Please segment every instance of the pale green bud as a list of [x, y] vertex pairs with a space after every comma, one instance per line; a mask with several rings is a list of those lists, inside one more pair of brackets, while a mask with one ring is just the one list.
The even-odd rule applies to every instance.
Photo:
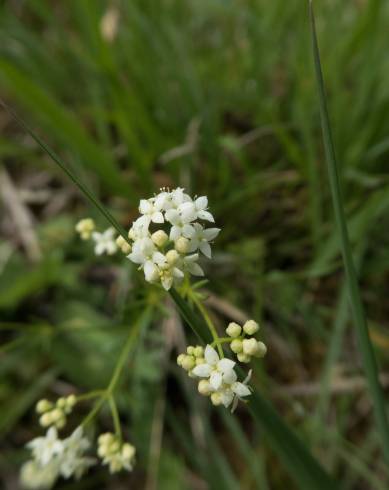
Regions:
[[238, 360], [243, 363], [249, 363], [251, 361], [251, 357], [248, 355], [242, 352], [240, 353], [238, 353], [237, 356]]
[[128, 443], [124, 443], [122, 447], [122, 449], [121, 453], [124, 459], [131, 460], [135, 455], [136, 450], [135, 447]]
[[221, 405], [222, 401], [221, 393], [215, 392], [211, 394], [211, 401], [214, 406], [216, 406]]
[[182, 367], [187, 371], [189, 371], [194, 368], [195, 364], [195, 360], [193, 356], [188, 355], [183, 359], [182, 363]]
[[199, 365], [203, 364], [205, 363], [205, 359], [201, 357], [197, 358], [196, 359], [196, 366]]
[[248, 355], [253, 356], [257, 354], [258, 350], [258, 343], [256, 339], [255, 338], [251, 338], [249, 339], [245, 339], [242, 341], [243, 347], [243, 352]]
[[120, 234], [116, 239], [116, 243], [120, 250], [125, 254], [129, 254], [131, 251], [131, 246]]
[[179, 259], [179, 255], [177, 251], [173, 249], [169, 250], [165, 255], [167, 263], [171, 266], [175, 264], [178, 260]]
[[36, 406], [36, 410], [38, 414], [42, 414], [52, 409], [53, 405], [51, 402], [45, 399], [39, 400]]
[[231, 350], [235, 353], [239, 353], [243, 351], [243, 347], [242, 340], [240, 339], [234, 339], [230, 344], [230, 346]]
[[182, 366], [182, 363], [185, 357], [186, 357], [185, 354], [180, 354], [177, 358], [177, 364], [180, 366]]
[[77, 399], [75, 395], [74, 394], [70, 394], [66, 399], [67, 406], [70, 408], [73, 408], [77, 402]]
[[265, 356], [267, 352], [267, 348], [266, 346], [263, 342], [259, 341], [257, 343], [257, 351], [255, 355], [257, 357], [261, 358]]
[[194, 355], [194, 353], [195, 347], [193, 346], [188, 346], [187, 349], [187, 353], [190, 355]]
[[151, 238], [154, 243], [157, 247], [162, 247], [168, 240], [168, 235], [162, 230], [158, 230], [151, 235]]
[[226, 329], [226, 331], [227, 335], [234, 338], [239, 336], [240, 335], [242, 330], [241, 326], [234, 322], [231, 322]]
[[66, 399], [63, 397], [62, 397], [58, 399], [56, 403], [56, 407], [62, 409], [66, 406]]
[[54, 421], [53, 422], [52, 416], [52, 412], [46, 412], [40, 417], [39, 422], [41, 426], [46, 427], [50, 426]]
[[253, 320], [249, 320], [244, 324], [243, 328], [244, 332], [249, 335], [253, 335], [259, 330], [259, 326], [258, 323]]
[[198, 385], [198, 389], [199, 393], [205, 396], [207, 396], [211, 394], [212, 390], [211, 386], [208, 380], [203, 379], [199, 381]]
[[184, 237], [179, 237], [175, 242], [175, 248], [177, 251], [178, 252], [182, 254], [186, 254], [188, 252], [189, 248], [189, 240]]
[[204, 355], [204, 348], [201, 346], [196, 346], [194, 350], [194, 355], [195, 357], [200, 358]]

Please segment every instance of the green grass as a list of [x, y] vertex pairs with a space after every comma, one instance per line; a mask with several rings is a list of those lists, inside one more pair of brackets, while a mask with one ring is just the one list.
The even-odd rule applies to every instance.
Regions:
[[[378, 431], [372, 415], [373, 403], [367, 389], [335, 390], [363, 374], [362, 358], [356, 345], [354, 323], [348, 312], [338, 236], [334, 220], [321, 133], [319, 108], [311, 50], [308, 5], [298, 0], [255, 0], [246, 2], [141, 0], [119, 3], [120, 19], [116, 40], [109, 44], [100, 37], [100, 24], [107, 2], [70, 0], [65, 6], [44, 0], [34, 0], [21, 4], [10, 2], [0, 7], [0, 95], [60, 157], [124, 228], [128, 227], [139, 198], [153, 193], [162, 185], [183, 185], [198, 194], [207, 194], [222, 232], [216, 243], [214, 261], [205, 265], [210, 282], [205, 288], [260, 320], [270, 354], [256, 369], [255, 386], [321, 466], [347, 489], [387, 487], [389, 481]], [[174, 367], [175, 347], [164, 370], [159, 370], [161, 349], [167, 349], [160, 325], [166, 310], [130, 266], [124, 274], [117, 263], [92, 258], [87, 246], [78, 242], [72, 230], [77, 218], [91, 213], [103, 225], [105, 219], [89, 207], [41, 148], [2, 110], [0, 146], [1, 159], [18, 188], [48, 192], [49, 200], [28, 204], [36, 219], [35, 229], [45, 256], [42, 262], [29, 264], [17, 234], [5, 223], [8, 209], [1, 213], [0, 274], [0, 308], [2, 345], [0, 375], [2, 479], [14, 474], [24, 456], [19, 449], [38, 430], [32, 404], [40, 395], [55, 397], [64, 386], [92, 389], [108, 380], [125, 333], [150, 301], [157, 305], [152, 327], [144, 331], [118, 404], [125, 427], [139, 449], [138, 467], [129, 481], [139, 489], [156, 476], [160, 488], [195, 488], [202, 481], [214, 488], [290, 488], [303, 486], [304, 471], [293, 463], [296, 453], [290, 454], [289, 467], [267, 435], [266, 419], [257, 426], [243, 407], [232, 420], [204, 405]], [[382, 373], [388, 370], [387, 272], [389, 263], [388, 191], [389, 107], [387, 45], [388, 6], [381, 1], [347, 2], [335, 1], [314, 4], [333, 138], [340, 167], [344, 206], [370, 335]], [[115, 488], [117, 482], [99, 473], [74, 484], [72, 488]], [[159, 416], [164, 432], [159, 453], [150, 453], [153, 421]], [[310, 397], [287, 392], [299, 386], [316, 388]], [[167, 407], [161, 417], [153, 408], [161, 398]], [[228, 314], [213, 311], [220, 326], [229, 320]], [[168, 158], [170, 150], [185, 145], [188, 150]], [[213, 451], [205, 458], [201, 433]], [[56, 210], [48, 205], [63, 195], [65, 200]], [[104, 413], [100, 425], [109, 430]], [[195, 145], [187, 145], [194, 133]]]

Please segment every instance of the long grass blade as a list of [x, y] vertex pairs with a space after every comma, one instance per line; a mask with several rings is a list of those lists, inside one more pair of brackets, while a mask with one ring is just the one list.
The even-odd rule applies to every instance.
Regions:
[[350, 304], [357, 335], [359, 347], [373, 403], [377, 426], [381, 437], [384, 456], [389, 464], [389, 428], [382, 388], [379, 381], [377, 364], [374, 352], [369, 336], [364, 308], [362, 302], [355, 268], [353, 260], [343, 204], [343, 200], [334, 146], [332, 137], [328, 111], [327, 107], [326, 96], [316, 32], [312, 0], [310, 0], [309, 5], [311, 34], [313, 54], [320, 109], [323, 139], [332, 198], [336, 223], [339, 231], [341, 248], [347, 283]]

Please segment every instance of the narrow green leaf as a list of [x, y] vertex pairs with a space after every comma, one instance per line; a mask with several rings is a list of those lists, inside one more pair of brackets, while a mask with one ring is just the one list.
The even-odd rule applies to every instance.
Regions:
[[[299, 486], [300, 488], [310, 490], [328, 490], [329, 488], [336, 490], [337, 486], [335, 482], [327, 472], [325, 471], [298, 437], [279, 416], [273, 407], [270, 401], [265, 400], [259, 392], [254, 392], [251, 397], [248, 407], [256, 423], [262, 431], [268, 443], [277, 454], [291, 476]], [[177, 305], [179, 310], [184, 318], [197, 336], [206, 343], [208, 342], [208, 336], [204, 337], [204, 328], [202, 325], [202, 321], [196, 313], [190, 309], [179, 295], [177, 291], [171, 289], [171, 295]]]
[[387, 462], [389, 462], [389, 427], [386, 413], [385, 404], [382, 388], [379, 381], [377, 364], [374, 351], [369, 336], [364, 309], [362, 302], [350, 244], [345, 215], [341, 188], [329, 117], [327, 106], [324, 82], [321, 66], [320, 56], [316, 33], [312, 1], [310, 0], [309, 5], [311, 33], [313, 54], [320, 109], [323, 139], [335, 218], [340, 236], [341, 248], [347, 283], [351, 309], [354, 321], [360, 350], [367, 380], [372, 398], [378, 430], [381, 436], [383, 451]]

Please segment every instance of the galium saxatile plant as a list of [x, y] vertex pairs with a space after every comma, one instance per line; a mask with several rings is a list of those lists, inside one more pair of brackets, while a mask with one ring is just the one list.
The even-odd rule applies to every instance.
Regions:
[[[208, 198], [203, 196], [193, 198], [181, 188], [172, 189], [162, 188], [158, 194], [148, 199], [141, 199], [139, 205], [139, 215], [124, 234], [119, 227], [100, 230], [92, 218], [85, 218], [76, 223], [75, 230], [83, 241], [91, 241], [96, 256], [120, 254], [138, 267], [146, 281], [163, 291], [178, 291], [182, 299], [198, 311], [208, 329], [210, 341], [201, 345], [189, 345], [184, 353], [178, 354], [177, 363], [197, 384], [198, 393], [209, 399], [212, 405], [225, 407], [235, 411], [239, 401], [248, 402], [253, 389], [248, 385], [252, 375], [252, 367], [242, 375], [242, 367], [246, 367], [255, 358], [262, 358], [266, 353], [266, 345], [258, 339], [259, 324], [253, 320], [248, 320], [242, 325], [232, 322], [226, 327], [224, 336], [220, 336], [203, 302], [204, 296], [198, 291], [203, 282], [191, 284], [190, 276], [204, 276], [202, 262], [212, 259], [212, 245], [221, 230], [214, 225], [215, 220], [208, 208]], [[115, 390], [126, 363], [134, 338], [131, 331], [119, 357], [110, 382], [106, 388], [79, 395], [71, 394], [54, 401], [40, 400], [36, 407], [40, 424], [46, 431], [45, 435], [35, 438], [26, 445], [32, 456], [23, 466], [21, 472], [21, 482], [25, 488], [51, 488], [59, 478], [79, 478], [91, 468], [100, 464], [107, 468], [110, 473], [132, 470], [135, 462], [136, 448], [124, 439], [115, 398]], [[88, 436], [88, 426], [95, 420], [104, 403], [109, 405], [114, 431], [98, 435], [95, 444]], [[94, 400], [91, 411], [75, 428], [69, 429], [69, 415], [73, 420], [78, 404]], [[65, 437], [60, 437], [60, 432], [64, 433]]]

